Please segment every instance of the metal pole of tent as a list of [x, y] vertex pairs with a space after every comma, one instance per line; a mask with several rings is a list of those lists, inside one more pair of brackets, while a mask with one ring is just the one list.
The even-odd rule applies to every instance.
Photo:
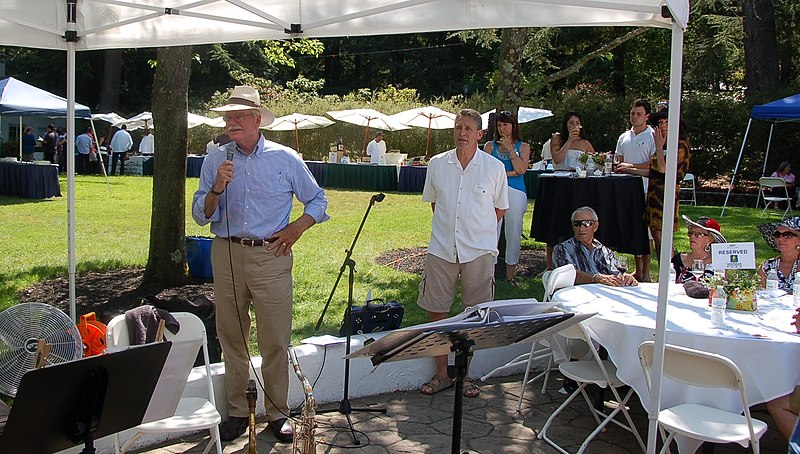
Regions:
[[771, 141], [773, 136], [773, 132], [775, 123], [774, 121], [770, 123], [770, 130], [765, 155], [761, 176], [766, 176], [766, 169], [769, 153], [771, 146]]
[[76, 224], [75, 201], [75, 157], [74, 153], [75, 129], [75, 57], [77, 36], [76, 21], [77, 0], [67, 0], [67, 31], [65, 35], [67, 42], [67, 168], [68, 190], [68, 245], [69, 301], [70, 315], [73, 321], [77, 324], [77, 319], [75, 299], [76, 251]]
[[18, 139], [19, 143], [19, 160], [22, 161], [23, 159], [23, 149], [22, 151], [23, 143], [22, 145], [23, 131], [22, 132], [23, 122], [22, 117], [20, 114], [19, 119]]
[[[683, 28], [673, 18], [672, 31], [669, 102], [667, 152], [663, 212], [663, 219], [674, 219], [676, 199], [678, 144], [681, 106], [681, 80], [683, 56]], [[660, 410], [661, 396], [661, 376], [663, 368], [668, 302], [668, 285], [659, 285], [657, 301], [656, 324], [653, 366], [651, 370], [651, 385], [648, 412], [649, 422], [648, 431], [647, 454], [655, 454], [657, 440], [657, 418]], [[673, 222], [662, 222], [662, 238], [659, 259], [659, 283], [668, 283], [673, 243]]]
[[747, 126], [745, 134], [737, 161], [731, 180], [724, 204], [720, 216], [723, 217], [726, 209], [730, 194], [734, 185], [735, 178], [737, 176], [743, 153], [747, 140], [752, 121], [752, 118], [750, 118]]

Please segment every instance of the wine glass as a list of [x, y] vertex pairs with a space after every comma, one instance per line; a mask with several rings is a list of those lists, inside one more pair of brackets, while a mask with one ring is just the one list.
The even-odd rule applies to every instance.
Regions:
[[624, 274], [627, 272], [628, 268], [628, 260], [627, 256], [621, 255], [620, 254], [617, 258], [618, 262], [618, 267], [617, 267], [620, 274]]
[[701, 280], [705, 272], [705, 262], [701, 259], [694, 259], [692, 265], [691, 272], [694, 276], [697, 281]]

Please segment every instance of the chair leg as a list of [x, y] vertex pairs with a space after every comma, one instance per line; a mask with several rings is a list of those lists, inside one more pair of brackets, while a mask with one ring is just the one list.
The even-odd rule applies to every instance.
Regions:
[[537, 437], [545, 441], [560, 452], [564, 454], [570, 454], [562, 448], [547, 436], [547, 430], [560, 412], [576, 398], [585, 384], [583, 384], [575, 391], [552, 413], [539, 433]]
[[130, 446], [143, 435], [143, 432], [137, 432], [136, 434], [124, 443], [121, 449], [121, 454], [125, 454]]

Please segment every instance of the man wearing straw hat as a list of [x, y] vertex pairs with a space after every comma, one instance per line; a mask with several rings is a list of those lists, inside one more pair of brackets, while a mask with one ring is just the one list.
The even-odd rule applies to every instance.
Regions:
[[[326, 213], [327, 198], [295, 150], [264, 139], [258, 128], [273, 123], [274, 115], [261, 105], [258, 90], [248, 86], [236, 86], [226, 105], [212, 110], [221, 112], [226, 123], [225, 132], [232, 141], [209, 153], [203, 162], [198, 190], [194, 194], [192, 215], [199, 225], [211, 224], [211, 230], [216, 236], [212, 243], [211, 256], [214, 279], [217, 330], [223, 351], [225, 367], [225, 384], [229, 418], [220, 425], [220, 437], [227, 442], [243, 434], [248, 424], [248, 407], [245, 393], [249, 379], [248, 335], [251, 322], [249, 311], [251, 304], [256, 314], [258, 346], [262, 357], [261, 371], [269, 427], [280, 442], [290, 442], [293, 438], [293, 427], [289, 421], [288, 394], [288, 361], [286, 349], [291, 340], [293, 246], [308, 228], [330, 218]], [[290, 223], [290, 216], [294, 196], [305, 206], [303, 214]]]

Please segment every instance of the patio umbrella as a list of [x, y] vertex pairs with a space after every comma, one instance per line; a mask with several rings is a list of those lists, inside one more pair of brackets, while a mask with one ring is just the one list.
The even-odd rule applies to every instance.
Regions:
[[384, 114], [372, 109], [349, 109], [351, 110], [332, 111], [326, 113], [336, 120], [366, 127], [362, 150], [363, 153], [366, 149], [370, 126], [376, 129], [392, 131], [410, 129], [409, 127], [399, 123]]
[[189, 112], [187, 114], [187, 127], [192, 128], [204, 124], [209, 125], [209, 123], [213, 119], [200, 115]]
[[114, 112], [106, 113], [92, 114], [91, 116], [92, 120], [101, 120], [109, 123], [113, 125], [123, 122], [127, 120]]
[[134, 130], [144, 128], [153, 128], [152, 117], [152, 113], [145, 111], [135, 116], [121, 122], [112, 125], [119, 128], [122, 124], [126, 124], [128, 130]]
[[536, 108], [524, 107], [520, 106], [518, 112], [518, 122], [520, 124], [544, 118], [552, 117], [553, 113], [549, 110], [542, 109]]
[[296, 150], [300, 153], [298, 129], [312, 129], [323, 128], [334, 124], [334, 122], [324, 117], [320, 116], [307, 115], [296, 113], [276, 118], [272, 124], [263, 129], [274, 131], [289, 131], [294, 130], [296, 142]]
[[427, 128], [426, 159], [429, 155], [431, 129], [453, 129], [456, 115], [433, 106], [424, 107], [412, 109], [400, 112], [391, 116], [392, 119], [404, 125], [418, 127]]

